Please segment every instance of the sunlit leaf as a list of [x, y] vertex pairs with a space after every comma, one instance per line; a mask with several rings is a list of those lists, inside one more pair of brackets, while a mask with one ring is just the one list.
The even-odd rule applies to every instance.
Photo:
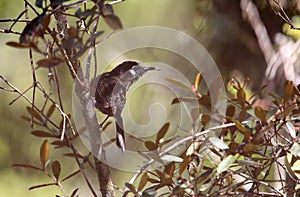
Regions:
[[286, 129], [293, 139], [297, 138], [296, 137], [296, 131], [294, 125], [290, 122], [286, 122], [285, 126], [286, 124]]
[[201, 73], [198, 73], [195, 79], [194, 84], [195, 89], [198, 90], [199, 83], [200, 83], [202, 78]]
[[168, 162], [174, 162], [178, 163], [183, 162], [183, 159], [180, 157], [172, 155], [163, 155], [161, 158], [161, 160]]
[[47, 160], [48, 162], [49, 150], [49, 145], [48, 140], [45, 140], [42, 144], [40, 148], [40, 161], [42, 165], [43, 168], [47, 167], [46, 166]]
[[57, 160], [51, 163], [53, 164], [51, 165], [53, 174], [57, 181], [59, 178], [61, 170], [61, 166], [59, 161]]
[[138, 190], [139, 191], [140, 191], [144, 188], [148, 181], [148, 179], [149, 177], [147, 172], [145, 172], [142, 176], [139, 183]]
[[156, 196], [157, 193], [155, 187], [150, 187], [152, 188], [148, 188], [142, 192], [142, 197], [149, 197]]
[[137, 191], [134, 185], [129, 183], [125, 183], [125, 185], [129, 190], [135, 194], [137, 194]]
[[222, 150], [229, 149], [229, 147], [225, 142], [220, 139], [216, 137], [210, 137], [209, 140], [211, 144], [217, 148]]
[[156, 146], [158, 145], [160, 140], [164, 137], [168, 130], [170, 125], [170, 123], [165, 123], [161, 129], [159, 131], [156, 136], [156, 143], [155, 141]]
[[109, 28], [116, 29], [121, 29], [123, 28], [122, 23], [118, 16], [117, 16], [113, 14], [112, 15], [108, 15], [104, 16], [104, 19], [106, 23], [111, 27]]
[[293, 142], [293, 144], [289, 151], [290, 151], [291, 154], [296, 157], [300, 157], [300, 144], [299, 144], [295, 142], [294, 144]]
[[197, 141], [193, 141], [195, 142], [191, 143], [186, 152], [186, 156], [190, 156], [191, 155], [199, 148], [202, 143]]

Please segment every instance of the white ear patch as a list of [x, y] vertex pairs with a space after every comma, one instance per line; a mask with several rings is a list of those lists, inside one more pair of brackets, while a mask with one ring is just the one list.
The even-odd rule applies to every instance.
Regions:
[[130, 74], [135, 75], [136, 75], [136, 74], [135, 70], [131, 69], [129, 70]]

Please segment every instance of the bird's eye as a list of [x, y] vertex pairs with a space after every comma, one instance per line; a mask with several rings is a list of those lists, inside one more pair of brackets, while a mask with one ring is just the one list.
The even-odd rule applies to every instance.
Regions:
[[108, 102], [104, 102], [106, 103], [102, 106], [105, 108], [109, 108], [109, 103]]

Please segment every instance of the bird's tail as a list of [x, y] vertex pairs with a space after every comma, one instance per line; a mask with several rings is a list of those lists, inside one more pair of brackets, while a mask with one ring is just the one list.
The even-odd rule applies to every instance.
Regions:
[[125, 152], [125, 139], [123, 127], [123, 121], [121, 116], [117, 118], [116, 123], [116, 144], [121, 150], [124, 155]]

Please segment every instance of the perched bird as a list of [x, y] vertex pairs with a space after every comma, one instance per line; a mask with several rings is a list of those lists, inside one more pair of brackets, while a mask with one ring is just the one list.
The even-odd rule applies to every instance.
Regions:
[[116, 128], [116, 143], [123, 153], [125, 152], [125, 140], [123, 126], [123, 120], [121, 114], [126, 102], [126, 93], [131, 85], [136, 81], [144, 74], [148, 71], [153, 70], [159, 70], [154, 67], [146, 67], [134, 61], [125, 61], [119, 65], [110, 72], [106, 72], [100, 75], [97, 83], [95, 94], [95, 101], [96, 99], [95, 107], [103, 113], [109, 116], [113, 116], [115, 120]]

